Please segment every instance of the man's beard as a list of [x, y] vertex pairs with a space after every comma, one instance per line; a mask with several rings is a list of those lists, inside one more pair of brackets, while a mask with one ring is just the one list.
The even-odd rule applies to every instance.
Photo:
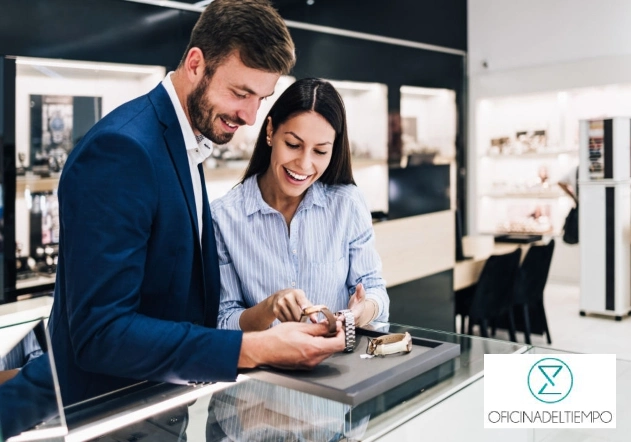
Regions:
[[214, 115], [214, 107], [209, 101], [206, 92], [209, 80], [205, 77], [197, 86], [187, 98], [187, 105], [189, 114], [193, 128], [198, 130], [204, 136], [209, 139], [215, 144], [221, 145], [229, 142], [233, 138], [234, 132], [223, 132], [217, 133], [213, 126], [214, 120], [220, 117], [232, 124], [244, 125], [245, 123], [240, 118], [221, 115]]

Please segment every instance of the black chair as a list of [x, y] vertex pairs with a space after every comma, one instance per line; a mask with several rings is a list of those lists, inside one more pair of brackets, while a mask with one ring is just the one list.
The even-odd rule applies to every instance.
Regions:
[[555, 244], [554, 238], [546, 245], [534, 245], [530, 247], [520, 267], [515, 284], [515, 310], [517, 314], [517, 329], [523, 329], [526, 343], [531, 344], [530, 334], [546, 334], [548, 344], [551, 344], [551, 338], [544, 307], [543, 299], [544, 289], [546, 285]]
[[521, 249], [517, 248], [514, 252], [502, 255], [493, 255], [489, 257], [484, 266], [478, 281], [474, 286], [455, 292], [455, 315], [461, 314], [461, 333], [464, 333], [465, 316], [469, 318], [468, 333], [473, 335], [473, 326], [479, 323], [481, 336], [488, 337], [488, 327], [491, 321], [495, 321], [505, 316], [508, 316], [508, 328], [511, 341], [516, 342], [514, 316], [513, 317], [515, 279], [518, 271], [521, 254]]

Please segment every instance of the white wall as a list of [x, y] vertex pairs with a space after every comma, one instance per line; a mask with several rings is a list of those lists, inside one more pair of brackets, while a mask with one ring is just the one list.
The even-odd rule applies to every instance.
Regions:
[[[514, 69], [600, 57], [618, 56], [631, 54], [631, 1], [622, 0], [468, 0], [468, 47], [470, 76], [483, 71]], [[488, 61], [488, 69], [482, 67], [482, 60]]]
[[[468, 164], [470, 164], [468, 180], [469, 232], [478, 232], [476, 221], [476, 185], [480, 171], [476, 170], [476, 115], [477, 103], [484, 98], [614, 84], [631, 83], [631, 0], [468, 0], [469, 141]], [[555, 252], [550, 275], [552, 279], [578, 282], [578, 247], [563, 247]]]

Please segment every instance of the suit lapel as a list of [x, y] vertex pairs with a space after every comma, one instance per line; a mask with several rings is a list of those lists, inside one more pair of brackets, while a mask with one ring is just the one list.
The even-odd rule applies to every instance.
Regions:
[[161, 84], [149, 93], [149, 97], [154, 105], [160, 121], [166, 126], [164, 133], [164, 139], [175, 168], [181, 187], [182, 187], [189, 212], [197, 237], [199, 237], [199, 230], [193, 186], [191, 176], [191, 172], [182, 133], [178, 119], [169, 96], [164, 88]]
[[[199, 238], [199, 229], [195, 199], [190, 168], [182, 133], [178, 119], [168, 94], [161, 84], [148, 94], [161, 122], [165, 125], [164, 138], [185, 196], [191, 220], [195, 230], [195, 237]], [[199, 252], [203, 276], [202, 287], [204, 311], [204, 322], [206, 326], [216, 327], [219, 301], [219, 271], [217, 250], [210, 208], [202, 166], [198, 165], [198, 169], [201, 177], [203, 206], [202, 219], [203, 224], [201, 245], [196, 241], [195, 249]]]

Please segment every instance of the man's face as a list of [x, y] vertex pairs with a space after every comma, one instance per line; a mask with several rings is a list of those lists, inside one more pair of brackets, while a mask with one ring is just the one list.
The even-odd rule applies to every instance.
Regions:
[[192, 127], [216, 144], [224, 144], [230, 141], [240, 125], [254, 125], [258, 108], [262, 100], [273, 94], [275, 85], [280, 75], [276, 73], [271, 73], [245, 66], [241, 61], [237, 52], [230, 54], [216, 69], [212, 77], [204, 76], [187, 98], [187, 107]]

